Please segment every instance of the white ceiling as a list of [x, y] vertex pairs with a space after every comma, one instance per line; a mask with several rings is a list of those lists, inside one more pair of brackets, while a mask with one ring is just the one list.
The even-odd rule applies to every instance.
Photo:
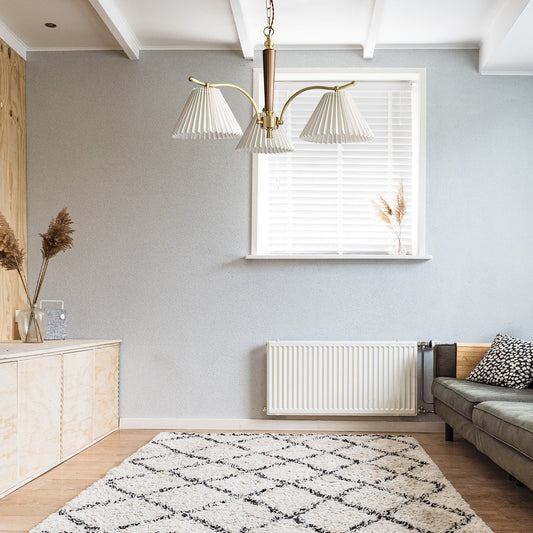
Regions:
[[[347, 48], [357, 50], [370, 61], [381, 49], [408, 48], [480, 48], [480, 71], [484, 73], [533, 75], [533, 0], [275, 0], [274, 42], [277, 48], [315, 49], [320, 48]], [[122, 49], [130, 59], [138, 59], [140, 51], [158, 49], [239, 49], [247, 59], [253, 58], [253, 51], [263, 47], [265, 22], [265, 0], [0, 0], [0, 37], [25, 58], [27, 51]], [[51, 29], [44, 26], [47, 21], [58, 25]]]

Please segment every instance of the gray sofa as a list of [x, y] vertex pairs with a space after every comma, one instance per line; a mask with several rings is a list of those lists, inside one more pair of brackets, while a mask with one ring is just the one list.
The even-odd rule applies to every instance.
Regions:
[[453, 440], [453, 430], [457, 432], [512, 476], [533, 490], [533, 388], [520, 390], [471, 382], [456, 378], [456, 344], [442, 344], [434, 347], [434, 379], [432, 385], [432, 391], [434, 398], [434, 410], [446, 423], [445, 440]]

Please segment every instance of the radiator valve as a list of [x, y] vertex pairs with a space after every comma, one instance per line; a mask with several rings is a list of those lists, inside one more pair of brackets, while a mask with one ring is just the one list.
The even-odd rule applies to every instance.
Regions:
[[433, 341], [431, 340], [429, 341], [419, 341], [417, 344], [418, 347], [423, 349], [424, 350], [429, 350], [433, 348]]

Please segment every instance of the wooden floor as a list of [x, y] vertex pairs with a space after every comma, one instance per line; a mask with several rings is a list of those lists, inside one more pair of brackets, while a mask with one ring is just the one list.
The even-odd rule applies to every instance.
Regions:
[[[157, 430], [119, 430], [78, 455], [0, 500], [0, 532], [26, 532], [52, 513], [56, 511], [80, 492], [101, 477], [157, 434]], [[450, 481], [482, 519], [497, 533], [529, 533], [533, 531], [533, 492], [508, 480], [507, 474], [478, 452], [467, 442], [459, 438], [454, 442], [445, 442], [442, 434], [412, 434], [425, 449]]]

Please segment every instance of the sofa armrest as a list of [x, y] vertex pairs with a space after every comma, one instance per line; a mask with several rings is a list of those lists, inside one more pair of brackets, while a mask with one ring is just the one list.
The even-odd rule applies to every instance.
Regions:
[[433, 352], [433, 373], [434, 377], [456, 377], [456, 371], [457, 345], [455, 344], [439, 344], [434, 347]]

